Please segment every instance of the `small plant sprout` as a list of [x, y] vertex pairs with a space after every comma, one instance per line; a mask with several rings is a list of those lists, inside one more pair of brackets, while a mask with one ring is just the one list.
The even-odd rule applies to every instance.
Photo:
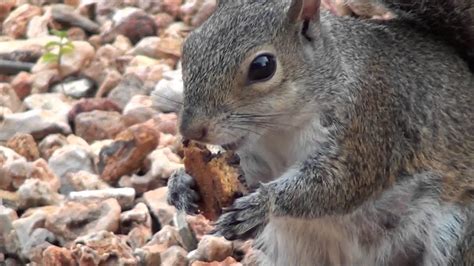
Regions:
[[46, 51], [41, 58], [41, 60], [47, 63], [52, 62], [57, 62], [59, 67], [61, 60], [62, 56], [74, 52], [74, 46], [72, 42], [68, 39], [66, 31], [62, 31], [52, 30], [51, 33], [56, 36], [60, 38], [59, 41], [54, 41], [48, 42], [45, 46]]
[[[44, 47], [46, 51], [42, 56], [41, 59], [43, 62], [48, 63], [54, 62], [57, 64], [57, 68], [61, 78], [63, 76], [61, 72], [61, 60], [63, 55], [69, 54], [74, 51], [74, 44], [68, 39], [67, 32], [65, 31], [52, 30], [51, 33], [53, 35], [59, 37], [59, 41], [52, 41], [47, 43]], [[61, 81], [61, 86], [64, 92], [64, 88]]]

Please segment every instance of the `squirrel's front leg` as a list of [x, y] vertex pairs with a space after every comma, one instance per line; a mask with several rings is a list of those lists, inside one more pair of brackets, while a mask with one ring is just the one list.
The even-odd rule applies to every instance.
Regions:
[[269, 205], [270, 201], [266, 190], [262, 187], [255, 192], [243, 197], [237, 199], [231, 207], [224, 209], [224, 212], [216, 223], [215, 232], [229, 240], [244, 239], [252, 238], [259, 234], [266, 224], [267, 224], [270, 210]]
[[229, 239], [242, 239], [253, 237], [260, 232], [268, 222], [270, 216], [287, 216], [295, 218], [316, 218], [327, 215], [345, 214], [358, 206], [374, 193], [382, 183], [383, 178], [377, 178], [378, 169], [365, 169], [371, 165], [366, 165], [362, 162], [345, 157], [346, 152], [339, 153], [340, 149], [330, 145], [324, 145], [322, 149], [303, 162], [298, 164], [291, 168], [282, 176], [276, 180], [261, 186], [257, 191], [245, 197], [238, 199], [219, 219], [216, 224], [216, 232]]

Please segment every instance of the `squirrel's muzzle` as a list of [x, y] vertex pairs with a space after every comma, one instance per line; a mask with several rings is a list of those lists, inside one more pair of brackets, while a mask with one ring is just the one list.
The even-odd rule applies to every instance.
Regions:
[[179, 130], [184, 139], [190, 140], [203, 141], [205, 140], [208, 134], [208, 127], [206, 123], [196, 120], [198, 119], [193, 119], [193, 116], [183, 115], [180, 122]]

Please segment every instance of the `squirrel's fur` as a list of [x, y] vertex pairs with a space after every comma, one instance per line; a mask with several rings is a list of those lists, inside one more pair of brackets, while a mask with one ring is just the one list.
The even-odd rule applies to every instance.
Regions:
[[[206, 133], [201, 141], [222, 145], [236, 142], [247, 180], [257, 188], [252, 194], [238, 199], [217, 223], [217, 232], [230, 239], [257, 236], [256, 245], [264, 254], [258, 257], [261, 265], [474, 265], [474, 76], [467, 65], [469, 52], [468, 43], [444, 41], [422, 26], [413, 27], [413, 20], [397, 19], [385, 22], [366, 21], [319, 12], [317, 0], [221, 0], [216, 11], [202, 26], [191, 33], [183, 47], [184, 100], [180, 128], [185, 138], [189, 128], [206, 126]], [[270, 81], [248, 85], [245, 81], [249, 61], [260, 51], [274, 54], [278, 61], [277, 71]], [[191, 204], [183, 184], [190, 181], [175, 174], [169, 182], [170, 202], [182, 209]], [[428, 7], [440, 1], [424, 0]], [[467, 5], [471, 0], [455, 1]]]
[[[464, 59], [468, 61], [472, 71], [474, 71], [474, 0], [431, 0], [425, 1], [403, 0], [367, 0], [370, 1], [378, 1], [386, 5], [400, 15], [400, 19], [407, 21], [412, 21], [412, 23], [427, 32], [431, 32], [449, 44], [454, 46]], [[361, 1], [359, 0], [348, 0], [351, 1]]]

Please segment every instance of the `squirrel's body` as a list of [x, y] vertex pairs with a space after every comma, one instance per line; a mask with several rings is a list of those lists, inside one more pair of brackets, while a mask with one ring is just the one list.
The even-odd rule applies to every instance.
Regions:
[[[464, 239], [466, 232], [474, 232], [472, 200], [469, 208], [458, 207], [457, 201], [442, 200], [442, 191], [450, 186], [461, 186], [464, 182], [445, 184], [442, 175], [452, 171], [458, 174], [466, 174], [464, 183], [473, 188], [474, 132], [473, 118], [474, 110], [473, 92], [474, 86], [472, 75], [463, 61], [454, 56], [452, 62], [447, 62], [445, 57], [439, 57], [439, 53], [454, 54], [453, 50], [440, 43], [432, 43], [429, 35], [410, 31], [403, 23], [388, 26], [325, 14], [321, 20], [325, 38], [330, 38], [331, 46], [339, 49], [337, 56], [342, 64], [337, 83], [342, 84], [351, 92], [351, 100], [361, 108], [356, 116], [350, 105], [340, 108], [339, 113], [352, 113], [349, 117], [360, 117], [376, 124], [365, 124], [359, 120], [361, 126], [373, 127], [383, 121], [383, 128], [365, 129], [364, 131], [383, 130], [386, 137], [399, 138], [391, 148], [371, 158], [367, 163], [379, 164], [380, 160], [391, 159], [399, 169], [388, 169], [396, 180], [391, 181], [394, 186], [384, 191], [380, 198], [362, 205], [355, 212], [345, 215], [310, 220], [281, 217], [270, 217], [269, 223], [258, 240], [260, 245], [270, 259], [263, 265], [317, 265], [420, 265], [423, 261], [425, 265], [457, 265], [462, 259], [457, 246], [465, 241], [464, 246], [474, 249], [474, 242]], [[269, 182], [274, 176], [279, 177], [295, 162], [305, 159], [320, 148], [319, 143], [328, 138], [329, 130], [321, 125], [321, 106], [314, 105], [314, 110], [303, 109], [312, 115], [300, 125], [293, 124], [285, 131], [271, 132], [245, 147], [239, 153], [249, 182]], [[377, 81], [380, 87], [373, 91], [367, 91], [366, 80]], [[354, 47], [354, 38], [364, 42], [364, 49], [350, 52]], [[437, 84], [438, 90], [433, 92], [422, 90], [428, 85], [419, 83]], [[422, 71], [427, 71], [434, 76], [419, 80], [416, 75]], [[339, 134], [351, 129], [343, 122], [338, 130]], [[449, 73], [445, 72], [444, 64], [452, 66]], [[424, 186], [434, 186], [423, 194]], [[382, 114], [382, 108], [387, 108], [390, 113]], [[331, 32], [337, 33], [338, 37], [333, 37]], [[419, 51], [427, 51], [424, 56]], [[437, 51], [437, 57], [431, 51]], [[346, 156], [358, 156], [354, 153]]]
[[[466, 232], [472, 233], [474, 229], [472, 221], [472, 208], [469, 212], [453, 204], [444, 205], [436, 200], [436, 195], [420, 195], [416, 190], [423, 186], [431, 184], [431, 179], [424, 176], [415, 176], [412, 180], [408, 180], [388, 190], [378, 200], [363, 205], [351, 214], [310, 220], [285, 217], [271, 217], [269, 223], [257, 240], [257, 246], [264, 252], [257, 254], [256, 259], [260, 265], [352, 265], [360, 266], [397, 265], [472, 265], [473, 260], [472, 253], [473, 240], [466, 237]], [[420, 196], [415, 200], [409, 199]]]
[[[237, 146], [247, 181], [258, 188], [258, 182], [265, 182], [255, 192], [236, 201], [217, 223], [217, 231], [229, 239], [257, 236], [257, 246], [265, 254], [258, 256], [262, 265], [473, 265], [474, 256], [474, 76], [466, 62], [455, 48], [407, 21], [372, 22], [338, 17], [319, 11], [319, 1], [312, 0], [260, 1], [223, 1], [214, 15], [189, 37], [185, 44], [183, 58], [183, 74], [185, 85], [184, 110], [181, 121], [181, 131], [185, 137], [222, 145]], [[186, 209], [187, 194], [179, 191], [180, 178], [174, 177], [170, 183], [170, 201], [179, 208]], [[272, 67], [273, 54], [277, 59], [276, 67]]]

